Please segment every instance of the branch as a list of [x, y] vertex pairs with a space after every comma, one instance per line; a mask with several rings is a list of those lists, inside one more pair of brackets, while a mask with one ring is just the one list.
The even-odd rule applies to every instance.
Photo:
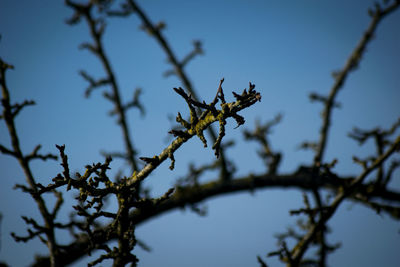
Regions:
[[[204, 184], [196, 184], [188, 186], [178, 186], [170, 198], [161, 203], [153, 209], [130, 212], [130, 220], [135, 221], [139, 225], [172, 210], [201, 202], [210, 199], [238, 192], [254, 192], [254, 190], [279, 188], [284, 189], [298, 189], [311, 191], [317, 189], [328, 189], [336, 192], [341, 188], [352, 183], [356, 179], [353, 177], [345, 177], [339, 178], [335, 176], [319, 177], [315, 177], [303, 172], [296, 172], [292, 174], [280, 175], [275, 174], [253, 175], [238, 178], [227, 181], [222, 181], [218, 179]], [[60, 254], [63, 264], [70, 264], [87, 253], [89, 238], [85, 235], [80, 235], [78, 239], [69, 245], [65, 247], [65, 251]], [[400, 192], [388, 191], [385, 188], [380, 190], [372, 192], [367, 196], [370, 198], [379, 198], [400, 203]], [[111, 241], [112, 235], [109, 240], [103, 235], [96, 235], [92, 238], [101, 244]], [[361, 194], [368, 192], [368, 186], [361, 185], [359, 192]], [[38, 265], [43, 264], [39, 258], [37, 261]], [[102, 231], [106, 231], [107, 225]], [[45, 257], [41, 259], [44, 261]]]
[[320, 131], [320, 137], [314, 161], [316, 165], [322, 163], [328, 137], [329, 128], [331, 123], [331, 116], [333, 107], [336, 105], [335, 99], [339, 91], [343, 86], [345, 82], [347, 77], [351, 71], [356, 70], [363, 55], [365, 51], [367, 44], [371, 41], [378, 24], [384, 17], [394, 11], [400, 5], [400, 1], [396, 1], [386, 8], [382, 10], [377, 7], [372, 14], [372, 21], [354, 50], [351, 54], [342, 70], [335, 75], [335, 82], [329, 94], [329, 97], [325, 101], [325, 106], [323, 112], [323, 124]]
[[267, 166], [269, 173], [274, 174], [276, 173], [280, 163], [282, 155], [280, 152], [275, 152], [272, 150], [268, 140], [268, 135], [271, 131], [271, 128], [278, 124], [282, 120], [282, 115], [278, 114], [273, 120], [269, 121], [262, 125], [256, 120], [256, 127], [253, 131], [245, 130], [243, 133], [245, 140], [254, 140], [260, 143], [262, 150], [258, 152], [259, 156], [264, 160]]
[[[201, 137], [204, 130], [215, 121], [225, 124], [227, 118], [231, 117], [235, 119], [241, 118], [240, 123], [244, 123], [244, 119], [236, 113], [251, 106], [261, 99], [261, 95], [255, 90], [255, 86], [250, 83], [250, 88], [240, 95], [234, 94], [236, 101], [228, 103], [224, 100], [221, 86], [219, 87], [217, 96], [223, 99], [220, 110], [215, 108], [216, 102], [215, 98], [209, 105], [195, 101], [181, 89], [176, 91], [187, 101], [190, 110], [194, 111], [194, 105], [205, 109], [199, 117], [193, 112], [190, 124], [185, 124], [189, 127], [182, 136], [178, 136], [162, 153], [151, 158], [141, 157], [147, 164], [140, 172], [136, 172], [129, 178], [124, 179], [113, 184], [105, 174], [111, 159], [107, 159], [105, 164], [95, 164], [86, 166], [86, 170], [84, 175], [77, 174], [78, 179], [72, 179], [70, 174], [67, 157], [64, 152], [66, 146], [57, 146], [60, 152], [61, 164], [64, 170], [62, 175], [58, 174], [53, 180], [54, 183], [47, 186], [35, 185], [40, 188], [39, 194], [52, 191], [59, 187], [68, 185], [67, 190], [73, 187], [80, 190], [79, 199], [85, 202], [88, 196], [92, 198], [85, 206], [81, 204], [73, 207], [77, 210], [77, 214], [86, 218], [86, 227], [80, 230], [86, 231], [88, 243], [93, 245], [87, 246], [84, 251], [89, 252], [98, 246], [102, 246], [109, 240], [118, 239], [118, 248], [98, 258], [99, 262], [105, 257], [113, 258], [115, 264], [136, 261], [136, 257], [130, 253], [136, 243], [133, 229], [137, 224], [138, 220], [132, 220], [129, 211], [133, 206], [137, 212], [142, 213], [157, 209], [172, 198], [173, 189], [168, 190], [162, 197], [153, 200], [146, 198], [137, 200], [133, 193], [141, 182], [167, 158], [171, 159], [174, 164], [173, 153], [184, 143], [195, 135]], [[110, 194], [115, 194], [118, 199], [119, 208], [117, 213], [112, 215], [101, 212], [103, 198]], [[105, 228], [92, 229], [94, 220], [102, 216], [112, 217], [114, 221]], [[99, 203], [96, 213], [91, 214], [87, 209], [92, 208], [95, 203]], [[54, 215], [59, 208], [58, 202], [54, 210]], [[59, 259], [63, 260], [65, 256], [61, 255]], [[91, 177], [92, 173], [99, 177]], [[104, 183], [104, 187], [98, 185]]]
[[47, 161], [45, 160], [50, 159], [57, 160], [57, 156], [50, 153], [46, 154], [47, 155], [38, 154], [39, 151], [41, 147], [41, 145], [37, 145], [31, 153], [24, 158], [29, 161], [35, 159], [40, 159], [44, 161]]
[[119, 87], [109, 60], [105, 52], [102, 40], [105, 28], [105, 22], [102, 20], [95, 19], [91, 13], [93, 7], [93, 3], [92, 1], [86, 5], [77, 4], [69, 0], [65, 3], [75, 11], [73, 16], [69, 21], [70, 24], [76, 24], [82, 16], [86, 21], [89, 27], [92, 38], [95, 43], [95, 46], [84, 44], [82, 45], [87, 48], [99, 58], [105, 70], [107, 77], [96, 81], [84, 71], [81, 71], [81, 75], [91, 84], [86, 91], [87, 95], [94, 89], [100, 86], [110, 84], [112, 89], [112, 97], [106, 97], [110, 95], [105, 93], [105, 97], [113, 103], [115, 107], [115, 112], [119, 115], [118, 123], [121, 127], [125, 145], [128, 161], [132, 168], [132, 172], [138, 170], [137, 162], [135, 158], [137, 153], [132, 142], [126, 117], [126, 112], [127, 108], [122, 104]]
[[[179, 61], [162, 33], [161, 29], [164, 28], [157, 25], [153, 24], [146, 14], [143, 11], [136, 3], [134, 0], [127, 0], [127, 4], [125, 6], [125, 10], [127, 10], [127, 6], [130, 6], [131, 10], [137, 14], [143, 23], [143, 27], [148, 30], [160, 45], [166, 54], [168, 58], [168, 62], [173, 66], [174, 72], [181, 81], [184, 87], [190, 94], [194, 100], [198, 101], [199, 99], [184, 69], [185, 64]], [[225, 180], [230, 179], [231, 174], [228, 167], [228, 161], [225, 157], [224, 151], [222, 149], [219, 153], [219, 160], [221, 168], [221, 173], [220, 177]], [[214, 143], [217, 141], [217, 134], [213, 130], [211, 126], [208, 131]], [[200, 44], [195, 42], [195, 52], [197, 47], [197, 51], [202, 51]]]
[[339, 206], [345, 199], [353, 194], [362, 184], [362, 183], [369, 174], [383, 164], [384, 161], [396, 151], [400, 149], [400, 136], [398, 136], [396, 140], [388, 150], [374, 162], [371, 166], [366, 169], [355, 179], [347, 186], [339, 192], [334, 200], [327, 210], [323, 214], [322, 212], [318, 223], [314, 224], [307, 234], [300, 241], [294, 248], [291, 253], [292, 258], [294, 259], [294, 263], [299, 263], [309, 245], [315, 237], [316, 234], [334, 214]]
[[15, 157], [17, 156], [15, 152], [0, 144], [0, 151], [1, 153], [10, 155]]
[[[238, 117], [242, 118], [243, 120], [237, 123], [242, 124], [245, 120], [237, 114], [239, 111], [252, 105], [261, 99], [261, 94], [254, 90], [255, 86], [250, 83], [249, 91], [244, 90], [241, 96], [234, 93], [237, 100], [234, 102], [221, 104], [221, 111], [214, 108], [216, 101], [214, 101], [209, 105], [195, 101], [181, 89], [176, 89], [174, 90], [185, 99], [189, 106], [191, 113], [191, 120], [190, 124], [185, 124], [186, 126], [190, 126], [190, 128], [183, 132], [165, 149], [158, 155], [151, 158], [142, 158], [147, 164], [141, 171], [132, 175], [127, 183], [128, 186], [132, 186], [142, 181], [167, 158], [171, 158], [171, 155], [184, 143], [192, 137], [196, 135], [206, 144], [203, 134], [203, 131], [209, 127], [214, 122], [219, 121], [221, 128], [224, 125], [227, 118], [232, 117], [238, 121]], [[201, 106], [205, 109], [199, 119], [194, 111], [194, 105]], [[218, 143], [214, 143], [214, 149], [218, 149]], [[178, 121], [182, 117], [178, 115]]]
[[[55, 235], [53, 223], [53, 217], [47, 209], [44, 199], [38, 194], [37, 195], [38, 189], [30, 167], [28, 158], [24, 156], [21, 150], [18, 136], [14, 120], [16, 114], [10, 103], [10, 99], [9, 90], [6, 83], [6, 70], [14, 68], [12, 66], [6, 63], [0, 58], [0, 82], [2, 94], [1, 102], [3, 107], [3, 117], [7, 126], [10, 137], [13, 150], [12, 154], [18, 161], [25, 174], [26, 180], [29, 185], [32, 198], [35, 200], [45, 224], [43, 227], [47, 238], [46, 242], [45, 242], [49, 249], [51, 266], [58, 266], [58, 260], [57, 255], [59, 251], [58, 246], [55, 239]], [[4, 150], [4, 146], [2, 151], [11, 152], [11, 150]], [[19, 112], [24, 104], [18, 110]], [[40, 235], [34, 235], [40, 237]]]

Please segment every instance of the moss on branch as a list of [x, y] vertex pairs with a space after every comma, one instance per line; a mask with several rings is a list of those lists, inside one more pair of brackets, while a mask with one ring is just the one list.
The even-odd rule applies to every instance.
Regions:
[[[176, 137], [167, 148], [166, 148], [159, 154], [151, 158], [141, 157], [147, 163], [140, 172], [136, 172], [131, 176], [127, 182], [127, 186], [132, 186], [143, 180], [159, 165], [168, 158], [173, 159], [173, 153], [184, 143], [194, 136], [198, 136], [205, 146], [208, 145], [203, 132], [213, 123], [218, 121], [220, 129], [219, 135], [213, 146], [217, 158], [219, 154], [220, 143], [225, 133], [224, 127], [226, 123], [226, 119], [230, 117], [234, 118], [238, 124], [238, 126], [244, 123], [244, 118], [237, 113], [242, 110], [249, 107], [257, 102], [261, 100], [261, 94], [255, 90], [255, 85], [250, 82], [248, 92], [245, 88], [241, 95], [234, 93], [233, 94], [236, 99], [237, 100], [226, 104], [221, 85], [223, 82], [222, 78], [217, 94], [212, 102], [209, 104], [199, 102], [191, 98], [191, 95], [186, 94], [182, 88], [174, 88], [175, 91], [184, 98], [188, 105], [190, 112], [190, 123], [184, 120], [179, 112], [175, 120], [183, 125], [187, 129], [183, 131], [169, 131]], [[221, 109], [214, 108], [219, 99], [221, 100]], [[195, 107], [201, 108], [202, 112], [198, 117]]]

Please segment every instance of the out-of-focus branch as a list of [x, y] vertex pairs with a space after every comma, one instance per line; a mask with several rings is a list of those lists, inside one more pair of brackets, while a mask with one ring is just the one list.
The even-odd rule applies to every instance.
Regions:
[[[388, 130], [384, 130], [380, 128], [375, 128], [372, 130], [362, 130], [358, 128], [354, 128], [353, 131], [348, 135], [352, 138], [359, 142], [360, 145], [364, 144], [367, 140], [371, 139], [374, 141], [376, 149], [376, 157], [375, 155], [366, 159], [362, 159], [356, 158], [356, 161], [365, 167], [369, 161], [374, 160], [378, 156], [383, 155], [385, 149], [390, 143], [389, 138], [394, 135], [396, 131], [400, 126], [400, 117]], [[379, 167], [377, 173], [377, 177], [375, 181], [378, 186], [385, 187], [390, 180], [393, 172], [399, 165], [397, 161], [394, 161], [386, 174], [382, 165]]]
[[[320, 137], [315, 155], [314, 162], [317, 166], [323, 162], [323, 158], [326, 148], [326, 144], [328, 139], [329, 129], [331, 122], [332, 111], [336, 104], [335, 99], [339, 91], [343, 86], [349, 73], [357, 68], [367, 45], [371, 40], [378, 25], [384, 17], [397, 9], [400, 4], [400, 1], [394, 1], [392, 4], [383, 9], [377, 4], [375, 10], [370, 12], [372, 19], [369, 26], [354, 50], [351, 54], [342, 70], [334, 74], [335, 82], [330, 91], [328, 98], [321, 97], [317, 96], [318, 99], [323, 99], [324, 107], [323, 114], [323, 123], [320, 132]], [[315, 98], [316, 94], [312, 94]]]
[[[336, 193], [336, 198], [329, 206], [325, 206], [321, 201], [317, 188], [313, 190], [316, 201], [316, 207], [312, 208], [306, 202], [306, 208], [295, 211], [307, 215], [310, 219], [307, 224], [299, 225], [301, 230], [306, 231], [305, 235], [295, 237], [297, 243], [289, 253], [283, 253], [282, 250], [273, 255], [279, 255], [281, 260], [289, 266], [297, 266], [310, 261], [303, 257], [308, 249], [314, 245], [319, 245], [319, 258], [312, 261], [319, 266], [325, 266], [327, 253], [333, 251], [338, 246], [330, 246], [326, 244], [325, 234], [328, 228], [327, 223], [330, 218], [334, 215], [339, 205], [346, 199], [350, 198], [359, 202], [379, 212], [384, 212], [395, 219], [399, 218], [400, 207], [384, 201], [382, 203], [371, 200], [371, 193], [379, 191], [387, 191], [386, 186], [391, 177], [393, 172], [397, 167], [397, 161], [393, 161], [391, 166], [385, 175], [383, 163], [399, 146], [400, 136], [393, 142], [389, 140], [399, 125], [398, 121], [387, 131], [377, 128], [372, 131], [364, 131], [356, 128], [350, 136], [356, 140], [361, 144], [370, 138], [374, 139], [377, 150], [376, 154], [364, 160], [354, 157], [354, 161], [362, 166], [364, 171], [360, 176], [341, 188]], [[332, 109], [341, 105], [335, 101], [337, 94], [342, 87], [349, 73], [357, 68], [367, 45], [372, 38], [379, 22], [387, 15], [399, 7], [400, 1], [394, 1], [390, 4], [386, 1], [384, 10], [377, 2], [374, 10], [370, 10], [370, 14], [372, 18], [371, 23], [347, 61], [344, 67], [341, 71], [334, 73], [335, 82], [328, 97], [322, 96], [315, 93], [310, 94], [311, 101], [318, 101], [324, 103], [323, 118], [323, 123], [320, 132], [320, 139], [318, 143], [303, 143], [302, 148], [310, 148], [315, 151], [314, 164], [310, 169], [310, 173], [313, 177], [324, 169], [326, 173], [331, 173], [331, 169], [336, 161], [335, 159], [331, 164], [325, 164], [323, 161], [330, 125]], [[377, 169], [377, 177], [375, 181], [367, 184], [362, 184], [365, 179], [372, 171]], [[398, 202], [398, 196], [395, 196], [395, 202]], [[391, 148], [386, 149], [387, 145]]]
[[[37, 205], [44, 222], [44, 226], [37, 226], [42, 230], [38, 232], [29, 232], [28, 240], [38, 236], [48, 247], [50, 255], [50, 266], [59, 266], [58, 258], [59, 248], [56, 241], [54, 227], [54, 216], [48, 210], [44, 200], [38, 193], [38, 189], [29, 164], [31, 158], [38, 157], [37, 150], [41, 147], [39, 146], [30, 157], [24, 156], [20, 147], [20, 143], [15, 125], [14, 118], [23, 107], [29, 104], [11, 105], [10, 100], [9, 90], [6, 83], [6, 71], [9, 69], [13, 69], [13, 66], [6, 63], [0, 57], [0, 82], [2, 93], [1, 103], [3, 107], [3, 111], [2, 118], [5, 120], [11, 140], [12, 149], [7, 149], [3, 146], [1, 146], [1, 152], [11, 155], [17, 159], [25, 175], [29, 188], [32, 197], [35, 201]], [[33, 220], [29, 220], [33, 226], [38, 224]], [[40, 234], [46, 234], [47, 240], [43, 239]], [[14, 235], [16, 240], [23, 240]], [[27, 104], [31, 102], [23, 102]], [[13, 109], [13, 107], [18, 107]]]
[[243, 132], [245, 139], [250, 140], [254, 140], [260, 143], [262, 147], [262, 151], [259, 151], [259, 155], [265, 162], [267, 167], [270, 174], [274, 174], [277, 172], [282, 156], [281, 152], [275, 152], [272, 150], [267, 136], [271, 132], [271, 128], [280, 122], [282, 118], [282, 114], [278, 114], [273, 120], [269, 121], [262, 125], [256, 120], [256, 128], [252, 131], [246, 130]]
[[144, 12], [137, 4], [134, 0], [127, 0], [132, 9], [139, 17], [142, 20], [144, 29], [151, 33], [160, 45], [166, 54], [168, 58], [168, 60], [174, 68], [176, 74], [181, 80], [185, 89], [192, 95], [193, 99], [197, 100], [199, 99], [196, 94], [190, 81], [182, 66], [183, 66], [179, 61], [172, 50], [171, 47], [166, 40], [161, 31], [163, 27], [153, 24], [149, 18]]
[[[81, 75], [91, 84], [86, 92], [87, 95], [95, 88], [106, 85], [110, 85], [112, 89], [112, 95], [106, 93], [103, 95], [115, 105], [115, 113], [118, 114], [118, 123], [121, 127], [124, 140], [128, 163], [131, 165], [132, 172], [138, 170], [136, 159], [136, 155], [137, 153], [132, 142], [126, 116], [126, 110], [133, 105], [131, 104], [124, 105], [121, 98], [119, 86], [109, 60], [105, 52], [102, 37], [104, 33], [105, 26], [105, 22], [100, 19], [93, 18], [92, 11], [94, 5], [92, 1], [86, 5], [75, 3], [69, 0], [66, 0], [66, 4], [74, 10], [75, 12], [73, 16], [67, 23], [73, 24], [77, 23], [81, 17], [84, 17], [89, 27], [92, 38], [93, 38], [94, 44], [83, 43], [80, 48], [86, 48], [98, 57], [103, 65], [105, 71], [108, 77], [97, 81], [85, 72], [81, 70]], [[142, 110], [142, 106], [137, 106]]]
[[[222, 182], [217, 180], [203, 184], [183, 187], [178, 187], [173, 195], [154, 210], [148, 213], [139, 212], [133, 212], [131, 215], [134, 220], [140, 223], [173, 209], [178, 207], [182, 207], [191, 203], [197, 203], [210, 198], [238, 192], [253, 192], [254, 190], [279, 188], [284, 189], [296, 188], [302, 190], [327, 189], [336, 192], [341, 188], [352, 183], [355, 178], [351, 177], [339, 178], [335, 176], [329, 176], [315, 177], [311, 176], [307, 173], [297, 173], [278, 175], [274, 174], [254, 175], [234, 179], [228, 182]], [[392, 191], [384, 189], [369, 193], [368, 189], [368, 185], [362, 185], [356, 194], [365, 195], [372, 199], [381, 199], [396, 202], [400, 204], [400, 192]], [[350, 199], [357, 201], [356, 197]]]
[[383, 155], [376, 159], [372, 165], [366, 169], [355, 179], [347, 186], [343, 187], [343, 189], [337, 194], [335, 198], [332, 202], [330, 206], [326, 207], [323, 212], [320, 213], [320, 217], [317, 223], [314, 224], [308, 232], [291, 251], [291, 257], [293, 260], [294, 265], [288, 264], [291, 266], [298, 266], [298, 265], [309, 245], [314, 239], [316, 234], [326, 225], [326, 223], [335, 213], [340, 204], [347, 198], [353, 194], [360, 187], [367, 176], [373, 171], [380, 167], [395, 151], [400, 149], [400, 137], [399, 135], [391, 146]]

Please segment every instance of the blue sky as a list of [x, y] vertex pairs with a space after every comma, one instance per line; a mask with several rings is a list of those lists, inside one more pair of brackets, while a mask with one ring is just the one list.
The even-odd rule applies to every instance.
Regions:
[[[153, 21], [164, 21], [168, 24], [164, 33], [177, 55], [181, 58], [191, 50], [191, 42], [195, 39], [203, 41], [205, 54], [188, 64], [187, 71], [200, 97], [209, 102], [215, 95], [219, 80], [224, 77], [224, 92], [243, 90], [251, 80], [262, 94], [262, 102], [243, 112], [247, 124], [235, 130], [235, 121], [228, 122], [226, 140], [235, 139], [238, 145], [228, 150], [228, 157], [239, 163], [237, 175], [263, 172], [262, 161], [257, 157], [255, 144], [242, 142], [243, 127], [253, 128], [255, 119], [265, 121], [283, 113], [283, 121], [275, 128], [271, 138], [273, 148], [284, 153], [281, 173], [287, 173], [312, 160], [312, 153], [296, 149], [303, 140], [315, 140], [319, 134], [321, 105], [310, 103], [307, 96], [312, 91], [327, 95], [333, 82], [331, 72], [342, 67], [371, 20], [366, 11], [373, 1], [240, 1], [138, 1]], [[16, 67], [7, 76], [12, 100], [34, 99], [38, 105], [24, 110], [17, 118], [17, 126], [24, 152], [28, 153], [40, 142], [43, 152], [57, 153], [54, 144], [65, 144], [72, 170], [81, 171], [86, 164], [103, 160], [100, 151], [115, 151], [123, 148], [120, 131], [107, 113], [112, 107], [102, 97], [100, 92], [94, 92], [88, 100], [83, 97], [87, 83], [77, 74], [81, 68], [96, 77], [103, 76], [103, 70], [95, 57], [77, 48], [80, 43], [90, 40], [86, 25], [68, 26], [64, 22], [72, 13], [61, 1], [1, 0], [0, 5], [0, 57]], [[136, 235], [154, 249], [150, 254], [138, 249], [141, 266], [257, 266], [256, 257], [276, 249], [274, 235], [295, 224], [296, 218], [288, 216], [288, 210], [299, 208], [303, 198], [297, 190], [262, 190], [254, 194], [244, 193], [207, 200], [208, 216], [201, 217], [188, 211], [175, 211], [138, 227]], [[351, 156], [373, 152], [373, 146], [360, 147], [346, 136], [353, 127], [370, 128], [378, 126], [388, 127], [399, 117], [400, 53], [400, 11], [380, 23], [375, 39], [370, 44], [359, 69], [351, 74], [339, 96], [342, 107], [335, 110], [326, 159], [339, 158], [335, 171], [342, 174], [357, 174], [361, 169], [352, 163]], [[143, 88], [142, 100], [147, 111], [143, 118], [135, 109], [128, 115], [134, 144], [141, 156], [152, 156], [168, 145], [168, 132], [175, 123], [168, 118], [179, 112], [187, 114], [186, 103], [171, 89], [182, 85], [175, 77], [163, 78], [162, 73], [169, 69], [165, 56], [156, 42], [140, 30], [139, 18], [133, 16], [128, 19], [113, 19], [106, 28], [105, 45], [124, 97], [129, 98], [136, 87]], [[330, 266], [378, 266], [384, 259], [387, 266], [396, 266], [400, 260], [399, 223], [346, 201], [330, 224], [333, 232], [329, 237], [330, 242], [342, 241], [342, 249], [329, 257]], [[0, 211], [2, 215], [0, 260], [4, 260], [12, 266], [24, 266], [31, 262], [34, 253], [47, 252], [39, 241], [17, 245], [7, 233], [14, 231], [22, 235], [26, 229], [20, 215], [38, 216], [36, 208], [28, 196], [12, 189], [15, 183], [24, 183], [23, 176], [14, 159], [0, 154], [1, 181], [0, 194]], [[214, 153], [210, 148], [204, 149], [200, 141], [193, 139], [176, 152], [176, 169], [171, 173], [165, 163], [148, 178], [147, 185], [153, 189], [155, 195], [164, 193], [177, 178], [185, 174], [189, 161], [198, 164], [212, 161]], [[62, 170], [57, 162], [34, 162], [33, 167], [39, 182], [45, 183]], [[9, 140], [5, 125], [0, 123], [0, 143], [9, 146]], [[400, 177], [397, 171], [391, 186], [400, 190]], [[69, 211], [65, 206], [61, 218], [66, 218]], [[122, 165], [117, 162], [113, 162], [115, 171]], [[276, 259], [269, 259], [270, 265], [277, 265]], [[63, 234], [59, 240], [68, 240], [68, 235]]]

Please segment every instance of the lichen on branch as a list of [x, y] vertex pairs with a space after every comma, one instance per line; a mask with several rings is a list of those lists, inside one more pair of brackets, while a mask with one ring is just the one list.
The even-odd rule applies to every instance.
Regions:
[[[206, 102], [200, 102], [195, 100], [181, 88], [174, 88], [175, 92], [182, 96], [188, 105], [190, 112], [190, 118], [189, 122], [183, 119], [179, 112], [175, 120], [182, 125], [186, 130], [171, 130], [170, 133], [176, 137], [168, 147], [163, 150], [160, 154], [150, 158], [144, 157], [140, 158], [147, 163], [143, 169], [139, 172], [135, 172], [130, 178], [127, 183], [130, 187], [143, 180], [159, 165], [169, 157], [174, 164], [173, 154], [180, 146], [194, 136], [197, 136], [203, 142], [205, 147], [208, 145], [203, 132], [213, 123], [218, 121], [220, 129], [219, 135], [212, 148], [215, 150], [215, 156], [219, 156], [220, 143], [225, 133], [225, 128], [226, 120], [231, 117], [234, 118], [239, 126], [245, 123], [244, 118], [238, 114], [238, 112], [253, 105], [258, 101], [261, 101], [261, 94], [255, 90], [255, 85], [250, 82], [248, 90], [245, 88], [241, 94], [233, 93], [236, 101], [230, 102], [226, 102], [222, 87], [223, 79], [221, 79], [219, 87], [216, 96], [210, 104], [206, 104]], [[216, 108], [216, 104], [220, 101], [220, 109]], [[200, 115], [196, 109], [197, 107], [201, 110]]]

